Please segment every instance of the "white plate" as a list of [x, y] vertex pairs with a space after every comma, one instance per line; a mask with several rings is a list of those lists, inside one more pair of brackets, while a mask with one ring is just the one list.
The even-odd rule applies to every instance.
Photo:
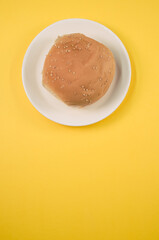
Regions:
[[[110, 30], [104, 26], [94, 21], [83, 19], [66, 19], [52, 24], [37, 35], [28, 48], [24, 58], [22, 69], [22, 78], [25, 91], [31, 103], [39, 112], [52, 121], [62, 124], [72, 126], [80, 126], [92, 124], [105, 118], [113, 112], [122, 102], [129, 88], [131, 77], [131, 67], [128, 54], [121, 40]], [[72, 107], [68, 106], [54, 96], [42, 86], [42, 71], [45, 58], [58, 35], [70, 34], [68, 33], [82, 33], [106, 45], [113, 52], [116, 63], [116, 72], [112, 83], [107, 93], [99, 100], [95, 103], [84, 108]]]

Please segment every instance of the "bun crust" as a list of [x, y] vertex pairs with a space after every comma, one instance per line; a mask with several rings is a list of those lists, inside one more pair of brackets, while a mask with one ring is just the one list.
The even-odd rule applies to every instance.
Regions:
[[100, 43], [82, 34], [76, 33], [62, 36], [58, 38], [46, 57], [44, 64], [43, 71], [43, 77], [42, 82], [44, 87], [46, 88], [67, 104], [70, 105], [84, 106], [95, 102], [103, 96], [107, 91], [113, 79], [115, 72], [115, 61], [112, 53], [107, 47]]

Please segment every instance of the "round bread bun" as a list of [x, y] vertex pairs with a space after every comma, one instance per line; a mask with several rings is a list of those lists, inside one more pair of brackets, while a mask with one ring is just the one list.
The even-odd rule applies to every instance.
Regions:
[[44, 64], [43, 71], [43, 78], [42, 80], [43, 86], [54, 94], [64, 102], [69, 105], [83, 106], [94, 103], [104, 95], [107, 91], [113, 79], [115, 71], [115, 61], [112, 53], [107, 47], [100, 43], [82, 34], [76, 33], [74, 34], [68, 34], [58, 38], [46, 57]]

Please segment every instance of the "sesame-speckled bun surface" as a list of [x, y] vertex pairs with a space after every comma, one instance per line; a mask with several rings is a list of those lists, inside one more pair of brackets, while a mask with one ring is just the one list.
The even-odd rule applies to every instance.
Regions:
[[107, 47], [100, 43], [82, 34], [77, 33], [73, 34], [69, 34], [58, 38], [46, 57], [44, 64], [43, 71], [43, 77], [42, 82], [44, 87], [50, 91], [68, 105], [83, 106], [94, 103], [104, 95], [107, 91], [113, 79], [115, 71], [115, 61], [112, 53]]

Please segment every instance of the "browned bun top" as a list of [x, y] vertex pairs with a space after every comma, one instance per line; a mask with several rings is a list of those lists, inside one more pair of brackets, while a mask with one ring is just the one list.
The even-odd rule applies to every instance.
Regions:
[[115, 71], [115, 61], [112, 53], [107, 47], [100, 43], [82, 34], [77, 33], [73, 34], [65, 35], [58, 38], [46, 57], [43, 69], [43, 84], [47, 89], [53, 93], [68, 105], [73, 105], [84, 106], [95, 102], [99, 99], [105, 94], [109, 87], [113, 79]]

